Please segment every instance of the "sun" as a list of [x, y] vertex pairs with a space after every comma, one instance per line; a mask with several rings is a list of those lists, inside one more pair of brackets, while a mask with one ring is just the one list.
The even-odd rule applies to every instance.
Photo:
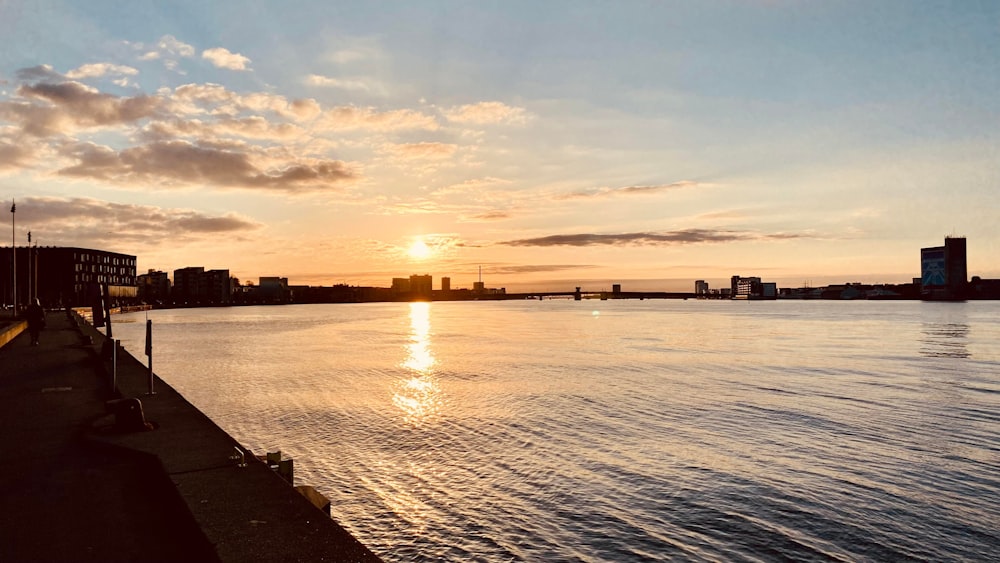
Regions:
[[428, 246], [422, 238], [417, 238], [409, 248], [407, 252], [411, 259], [422, 260], [430, 257], [432, 253], [432, 249]]

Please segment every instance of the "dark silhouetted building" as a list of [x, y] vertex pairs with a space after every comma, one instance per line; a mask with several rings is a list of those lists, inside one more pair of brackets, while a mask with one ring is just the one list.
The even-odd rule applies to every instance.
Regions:
[[695, 280], [695, 294], [699, 296], [703, 296], [709, 294], [709, 284], [704, 280]]
[[406, 278], [392, 278], [391, 287], [391, 291], [398, 294], [401, 293], [410, 293], [410, 280]]
[[[46, 307], [70, 306], [90, 306], [100, 287], [106, 286], [113, 304], [132, 303], [137, 297], [135, 256], [100, 250], [69, 247], [20, 247], [16, 250], [17, 294], [19, 305], [26, 305], [30, 297], [38, 297]], [[0, 292], [5, 303], [11, 303], [14, 288], [11, 270], [12, 266], [12, 251], [10, 247], [0, 248]]]
[[204, 267], [188, 267], [175, 270], [171, 296], [175, 303], [200, 304], [228, 304], [233, 301], [234, 281], [231, 277], [228, 269], [205, 270]]
[[275, 276], [269, 276], [265, 277], [259, 277], [259, 282], [256, 289], [257, 297], [261, 302], [270, 303], [281, 303], [289, 301], [290, 296], [289, 291], [288, 278], [284, 278]]
[[432, 275], [411, 275], [409, 279], [411, 293], [422, 296], [429, 296], [432, 291]]
[[167, 273], [151, 269], [145, 274], [137, 275], [138, 296], [140, 300], [149, 303], [161, 303], [166, 301], [170, 298], [171, 283]]
[[944, 246], [921, 248], [921, 298], [929, 300], [961, 300], [966, 298], [968, 287], [967, 258], [967, 246], [965, 237], [945, 237]]

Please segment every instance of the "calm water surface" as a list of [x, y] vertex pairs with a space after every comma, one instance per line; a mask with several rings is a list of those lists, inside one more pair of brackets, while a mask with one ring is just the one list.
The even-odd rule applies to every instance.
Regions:
[[[332, 500], [334, 518], [387, 561], [818, 561], [987, 561], [1000, 554], [1000, 303], [617, 301], [535, 301], [291, 306], [153, 311], [156, 372], [246, 446], [258, 453], [277, 450], [296, 459], [296, 482], [314, 485]], [[145, 313], [117, 316], [116, 334], [135, 355], [141, 356]]]

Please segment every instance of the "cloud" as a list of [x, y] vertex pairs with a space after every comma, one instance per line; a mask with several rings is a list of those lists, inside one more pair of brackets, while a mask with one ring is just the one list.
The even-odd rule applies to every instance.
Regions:
[[133, 76], [138, 74], [138, 70], [130, 66], [107, 63], [95, 63], [93, 64], [86, 64], [79, 67], [66, 73], [66, 77], [72, 79], [76, 79], [100, 77], [108, 75], [122, 75]]
[[179, 40], [172, 35], [163, 35], [157, 44], [160, 53], [180, 56], [189, 58], [194, 56], [196, 51], [194, 47]]
[[9, 140], [0, 139], [0, 172], [7, 170], [16, 170], [28, 166], [33, 159], [35, 153], [33, 149], [26, 143]]
[[181, 74], [186, 74], [177, 70], [179, 65], [178, 59], [195, 57], [196, 51], [194, 47], [177, 39], [172, 35], [163, 35], [156, 44], [151, 46], [140, 42], [136, 43], [125, 41], [124, 44], [141, 53], [138, 57], [140, 61], [162, 60], [165, 67], [170, 70], [177, 71]]
[[221, 47], [217, 47], [204, 50], [201, 57], [211, 62], [214, 66], [225, 69], [243, 71], [248, 70], [247, 65], [251, 62], [249, 58], [237, 53], [233, 53], [226, 49]]
[[341, 106], [325, 111], [318, 126], [333, 131], [367, 130], [384, 132], [415, 129], [426, 130], [437, 130], [439, 125], [436, 119], [432, 116], [410, 109], [393, 110], [382, 112], [378, 111], [373, 108], [361, 108], [353, 106]]
[[329, 55], [329, 60], [338, 64], [346, 64], [372, 58], [378, 54], [378, 53], [369, 48], [370, 49], [361, 49], [355, 48], [353, 49], [345, 49], [339, 50]]
[[458, 145], [436, 142], [418, 142], [416, 143], [392, 144], [384, 146], [383, 150], [398, 158], [406, 160], [446, 160], [452, 157], [458, 149]]
[[69, 133], [82, 128], [110, 126], [131, 123], [156, 114], [162, 106], [162, 99], [145, 95], [130, 97], [120, 97], [100, 92], [79, 82], [70, 81], [58, 83], [43, 82], [19, 87], [17, 93], [21, 100], [0, 103], [0, 117], [19, 123], [25, 133], [40, 137]]
[[212, 215], [189, 209], [166, 208], [144, 205], [116, 203], [89, 198], [35, 197], [18, 199], [18, 216], [31, 223], [32, 230], [43, 244], [75, 246], [114, 243], [121, 245], [121, 240], [156, 245], [194, 239], [206, 239], [220, 234], [231, 235], [256, 231], [262, 228], [261, 224], [239, 214]]
[[516, 124], [525, 123], [530, 115], [522, 108], [509, 106], [501, 102], [491, 101], [452, 107], [442, 112], [449, 121], [458, 123], [479, 124]]
[[329, 77], [313, 74], [309, 74], [305, 80], [305, 83], [312, 86], [327, 87], [335, 88], [349, 91], [372, 92], [373, 88], [369, 83], [358, 79], [345, 79]]
[[258, 116], [242, 118], [225, 118], [207, 122], [199, 120], [177, 120], [152, 122], [142, 130], [144, 139], [155, 141], [166, 141], [181, 138], [206, 139], [216, 139], [228, 136], [262, 140], [291, 139], [306, 134], [302, 128], [290, 123], [275, 123]]
[[64, 76], [55, 71], [51, 65], [44, 64], [29, 68], [19, 69], [16, 73], [17, 79], [24, 81], [45, 81], [60, 80], [64, 79]]
[[512, 214], [506, 211], [490, 211], [482, 213], [466, 216], [461, 218], [461, 221], [466, 222], [486, 222], [499, 221], [511, 218]]
[[290, 100], [284, 96], [266, 93], [252, 93], [240, 95], [218, 84], [208, 83], [204, 84], [184, 84], [170, 92], [169, 89], [161, 91], [161, 96], [169, 96], [172, 103], [172, 108], [175, 112], [190, 115], [208, 114], [213, 115], [233, 116], [248, 112], [268, 112], [284, 118], [299, 120], [311, 119], [319, 114], [321, 109], [318, 103], [311, 99]]
[[665, 246], [687, 244], [731, 242], [754, 240], [778, 240], [800, 238], [805, 238], [807, 235], [786, 233], [765, 234], [737, 231], [693, 229], [665, 232], [649, 232], [606, 234], [581, 234], [557, 235], [500, 242], [499, 244], [510, 246], [537, 247], [568, 246], [627, 246], [642, 245]]
[[307, 160], [287, 162], [280, 166], [262, 169], [254, 165], [249, 153], [197, 145], [184, 141], [161, 141], [117, 151], [110, 148], [89, 143], [81, 143], [63, 151], [64, 155], [75, 160], [76, 164], [59, 170], [59, 175], [92, 178], [115, 183], [167, 187], [207, 185], [226, 188], [260, 189], [289, 193], [325, 191], [357, 179], [357, 174], [341, 161], [327, 160]]
[[599, 198], [612, 197], [620, 195], [647, 195], [654, 194], [681, 189], [704, 187], [704, 185], [694, 181], [685, 180], [668, 184], [631, 186], [612, 188], [607, 187], [590, 190], [585, 190], [573, 192], [566, 194], [557, 195], [555, 199], [559, 200], [576, 199]]
[[506, 275], [527, 274], [556, 272], [570, 270], [594, 268], [598, 266], [581, 264], [552, 264], [530, 265], [490, 265], [487, 273], [494, 275]]
[[434, 190], [432, 195], [439, 196], [468, 193], [475, 193], [494, 186], [511, 184], [511, 181], [494, 177], [484, 177], [480, 178], [471, 179]]

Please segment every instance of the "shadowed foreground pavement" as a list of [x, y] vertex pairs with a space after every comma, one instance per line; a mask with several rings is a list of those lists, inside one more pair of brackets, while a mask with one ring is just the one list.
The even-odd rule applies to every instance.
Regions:
[[63, 313], [49, 313], [40, 346], [32, 347], [26, 331], [0, 350], [0, 561], [344, 561], [378, 561], [377, 557], [262, 463], [252, 459], [242, 468], [229, 458], [238, 443], [158, 378], [155, 382], [156, 395], [148, 396], [147, 372], [139, 362], [124, 353], [119, 357], [118, 387], [122, 396], [140, 398], [146, 419], [157, 425], [157, 430], [126, 432], [114, 427], [115, 418], [106, 412], [105, 401], [112, 398], [110, 380], [99, 357], [103, 336], [88, 325], [78, 326]]

